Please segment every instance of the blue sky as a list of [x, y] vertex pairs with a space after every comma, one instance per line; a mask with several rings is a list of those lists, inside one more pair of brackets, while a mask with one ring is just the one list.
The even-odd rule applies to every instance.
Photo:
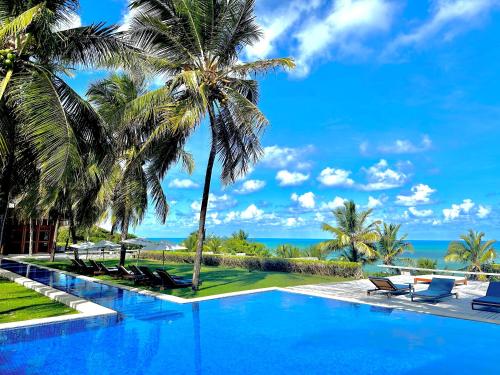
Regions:
[[[232, 186], [223, 187], [218, 178], [219, 169], [214, 174], [207, 232], [225, 235], [243, 227], [254, 237], [323, 238], [320, 223], [332, 220], [331, 211], [346, 199], [354, 199], [360, 206], [374, 208], [373, 218], [402, 224], [411, 239], [451, 239], [470, 228], [485, 231], [490, 238], [500, 235], [499, 221], [500, 93], [500, 0], [480, 0], [391, 1], [387, 0], [257, 0], [257, 20], [264, 32], [263, 41], [244, 52], [243, 59], [288, 56], [295, 58], [298, 66], [293, 73], [270, 74], [261, 78], [261, 108], [271, 122], [262, 140], [266, 155], [247, 177]], [[171, 212], [167, 225], [158, 225], [152, 211], [134, 232], [148, 237], [182, 237], [195, 229], [209, 140], [206, 126], [202, 126], [187, 145], [196, 159], [196, 170], [190, 177], [177, 168], [170, 172], [163, 184], [171, 205]], [[123, 23], [128, 14], [126, 0], [101, 0], [97, 8], [94, 0], [82, 0], [78, 23], [104, 22]], [[103, 76], [104, 72], [79, 72], [68, 81], [82, 94], [91, 81]]]

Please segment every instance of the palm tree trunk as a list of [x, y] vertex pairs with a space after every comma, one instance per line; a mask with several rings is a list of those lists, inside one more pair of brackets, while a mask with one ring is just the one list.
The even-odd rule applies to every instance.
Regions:
[[0, 254], [3, 255], [5, 254], [4, 240], [4, 236], [5, 224], [7, 220], [9, 204], [10, 196], [10, 190], [7, 194], [5, 203], [5, 207], [2, 214], [1, 213], [0, 233]]
[[54, 235], [53, 242], [51, 245], [50, 261], [53, 262], [55, 261], [55, 254], [56, 250], [58, 233], [60, 220], [59, 216], [58, 214], [56, 221], [54, 231]]
[[205, 224], [210, 190], [211, 178], [217, 150], [216, 146], [217, 139], [215, 131], [215, 119], [212, 111], [210, 107], [209, 111], [210, 121], [212, 132], [211, 148], [206, 170], [203, 194], [201, 204], [199, 224], [198, 234], [194, 264], [192, 281], [193, 283], [192, 290], [199, 290], [200, 274], [202, 257], [202, 253], [205, 236]]
[[29, 256], [31, 257], [33, 254], [33, 248], [34, 226], [33, 220], [34, 219], [30, 218], [29, 223], [29, 231], [30, 229], [29, 236]]
[[127, 239], [128, 235], [128, 217], [124, 220], [122, 229], [121, 234], [121, 241], [122, 241], [120, 254], [120, 258], [119, 265], [123, 266], [125, 265], [126, 253], [126, 247], [124, 243], [122, 242]]
[[72, 244], [76, 244], [77, 242], [77, 238], [76, 229], [74, 221], [73, 213], [71, 209], [69, 209], [69, 233], [71, 237]]

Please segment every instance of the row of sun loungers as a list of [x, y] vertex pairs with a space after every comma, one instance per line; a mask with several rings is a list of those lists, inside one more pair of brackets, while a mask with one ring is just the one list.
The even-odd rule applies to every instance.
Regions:
[[[435, 303], [446, 297], [453, 297], [458, 298], [458, 293], [453, 291], [455, 284], [455, 279], [439, 277], [431, 279], [429, 286], [426, 290], [419, 291], [415, 291], [412, 284], [394, 284], [389, 278], [381, 277], [369, 277], [369, 279], [376, 288], [367, 291], [368, 295], [378, 292], [384, 293], [389, 297], [395, 295], [410, 294], [411, 301], [426, 301]], [[500, 282], [490, 282], [486, 296], [474, 299], [472, 302], [472, 309], [475, 310], [487, 307], [500, 308]]]
[[131, 265], [128, 270], [124, 266], [108, 267], [104, 264], [91, 259], [88, 266], [82, 259], [71, 259], [73, 267], [79, 273], [91, 275], [107, 275], [116, 278], [131, 280], [137, 285], [141, 284], [164, 289], [170, 289], [192, 287], [192, 281], [179, 276], [171, 275], [166, 271], [158, 268], [154, 273], [149, 267]]

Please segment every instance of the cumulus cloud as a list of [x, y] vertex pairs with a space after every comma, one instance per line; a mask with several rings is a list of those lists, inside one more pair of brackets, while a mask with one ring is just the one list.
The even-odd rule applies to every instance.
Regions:
[[423, 152], [429, 150], [432, 146], [432, 141], [428, 135], [424, 135], [419, 143], [415, 144], [415, 143], [409, 140], [405, 139], [399, 139], [390, 144], [382, 145], [377, 147], [378, 151], [388, 154], [403, 154], [418, 153]]
[[291, 217], [293, 218], [288, 218], [284, 220], [284, 225], [288, 227], [294, 227], [305, 224], [305, 220], [304, 219], [300, 217], [299, 218]]
[[254, 222], [260, 221], [263, 219], [271, 219], [275, 218], [275, 214], [265, 214], [264, 210], [260, 209], [254, 204], [250, 204], [247, 208], [241, 211], [231, 211], [227, 213], [223, 221], [225, 224], [235, 221], [256, 221]]
[[383, 205], [382, 201], [371, 196], [369, 196], [367, 206], [368, 208], [373, 209], [377, 207], [381, 207]]
[[320, 205], [320, 210], [325, 211], [331, 211], [343, 206], [344, 204], [347, 200], [343, 198], [336, 196], [332, 201], [328, 202], [322, 202], [321, 207]]
[[319, 57], [329, 56], [333, 50], [339, 54], [351, 55], [355, 50], [359, 50], [360, 43], [368, 36], [388, 30], [392, 22], [395, 6], [393, 2], [386, 0], [336, 0], [324, 18], [311, 18], [295, 35], [298, 42], [296, 74], [307, 75], [310, 69], [310, 64]]
[[248, 180], [244, 182], [243, 183], [240, 189], [236, 189], [234, 193], [241, 194], [247, 194], [259, 191], [260, 190], [265, 187], [266, 183], [265, 181], [261, 180]]
[[492, 210], [491, 207], [487, 207], [482, 205], [479, 205], [478, 210], [476, 214], [478, 218], [485, 218], [489, 216]]
[[327, 168], [323, 169], [317, 179], [322, 185], [331, 187], [335, 186], [348, 187], [354, 185], [354, 181], [349, 177], [352, 172], [347, 170], [331, 168], [327, 167]]
[[434, 2], [431, 18], [408, 33], [398, 36], [388, 48], [386, 54], [394, 53], [397, 49], [402, 47], [421, 44], [431, 39], [435, 40], [437, 35], [441, 40], [450, 40], [459, 32], [463, 29], [469, 27], [477, 20], [499, 5], [499, 1], [495, 0], [439, 0]]
[[396, 204], [407, 206], [414, 206], [426, 204], [430, 203], [431, 199], [431, 196], [436, 190], [425, 184], [419, 184], [412, 187], [411, 189], [412, 195], [398, 195], [396, 200]]
[[[218, 211], [227, 209], [235, 206], [237, 202], [233, 198], [226, 194], [218, 196], [210, 192], [208, 204], [208, 210], [218, 210]], [[199, 212], [201, 208], [201, 200], [191, 202], [191, 209], [195, 212]]]
[[186, 189], [194, 189], [199, 187], [199, 185], [193, 181], [189, 179], [178, 179], [176, 178], [170, 182], [168, 186], [169, 188]]
[[433, 210], [429, 209], [419, 210], [415, 207], [409, 207], [408, 210], [414, 217], [428, 217], [432, 215], [433, 215]]
[[391, 168], [386, 160], [381, 159], [378, 163], [364, 170], [367, 176], [368, 183], [364, 185], [360, 185], [360, 189], [367, 191], [387, 190], [403, 186], [408, 181], [408, 175], [402, 171], [398, 169]]
[[315, 197], [314, 193], [310, 192], [308, 192], [301, 195], [294, 193], [291, 196], [291, 200], [298, 203], [300, 207], [307, 209], [311, 209], [315, 208], [316, 203], [315, 201]]
[[449, 221], [457, 219], [463, 214], [468, 214], [475, 205], [475, 203], [470, 199], [464, 199], [462, 203], [458, 204], [452, 204], [450, 208], [446, 208], [442, 210], [442, 211], [445, 221]]
[[310, 176], [309, 174], [305, 174], [298, 172], [290, 172], [287, 170], [282, 170], [277, 173], [276, 178], [279, 182], [280, 187], [281, 186], [295, 186], [299, 185], [308, 180]]
[[274, 168], [285, 168], [289, 166], [294, 165], [301, 169], [301, 167], [308, 166], [309, 164], [303, 160], [304, 156], [305, 155], [313, 150], [313, 146], [307, 146], [300, 148], [282, 147], [276, 145], [264, 147], [264, 155], [259, 163], [264, 166]]

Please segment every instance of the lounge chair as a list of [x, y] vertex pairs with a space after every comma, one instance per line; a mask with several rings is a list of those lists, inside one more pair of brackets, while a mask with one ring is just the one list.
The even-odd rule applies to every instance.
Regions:
[[101, 268], [97, 263], [95, 260], [91, 259], [90, 258], [89, 262], [93, 269], [94, 276], [95, 275], [101, 275], [105, 274], [105, 271], [101, 269]]
[[118, 268], [114, 267], [109, 267], [105, 266], [102, 262], [96, 262], [100, 269], [100, 270], [104, 272], [104, 274], [115, 277], [118, 276]]
[[191, 287], [192, 285], [192, 280], [177, 278], [172, 277], [169, 273], [163, 270], [159, 269], [156, 270], [156, 271], [160, 278], [162, 284], [162, 288], [173, 289], [178, 288], [182, 288]]
[[473, 300], [471, 305], [473, 310], [479, 310], [475, 307], [479, 306], [482, 307], [487, 307], [500, 308], [500, 282], [490, 282], [486, 294], [486, 296], [477, 298]]
[[120, 265], [116, 268], [118, 268], [118, 276], [124, 279], [130, 280], [134, 281], [135, 284], [146, 280], [146, 276], [143, 274], [136, 275], [134, 272], [128, 270], [123, 266]]
[[428, 301], [435, 302], [446, 297], [454, 296], [458, 299], [458, 293], [452, 291], [454, 287], [455, 283], [455, 279], [441, 278], [433, 278], [429, 285], [428, 289], [426, 290], [416, 292], [414, 291], [410, 293], [412, 302], [417, 298]]
[[139, 269], [146, 277], [146, 282], [151, 286], [158, 286], [162, 285], [162, 280], [151, 271], [148, 267], [144, 266], [140, 266]]
[[413, 291], [413, 287], [411, 283], [405, 284], [394, 284], [389, 278], [381, 277], [369, 277], [369, 280], [375, 285], [376, 289], [371, 289], [367, 291], [367, 295], [371, 295], [373, 293], [378, 292], [382, 292], [386, 294], [388, 298], [394, 295], [404, 294]]
[[79, 272], [81, 269], [81, 265], [74, 259], [70, 259], [71, 263], [72, 263], [71, 268], [73, 270], [77, 272]]
[[82, 259], [75, 259], [75, 261], [79, 266], [79, 272], [85, 274], [93, 274], [93, 268], [85, 263]]

